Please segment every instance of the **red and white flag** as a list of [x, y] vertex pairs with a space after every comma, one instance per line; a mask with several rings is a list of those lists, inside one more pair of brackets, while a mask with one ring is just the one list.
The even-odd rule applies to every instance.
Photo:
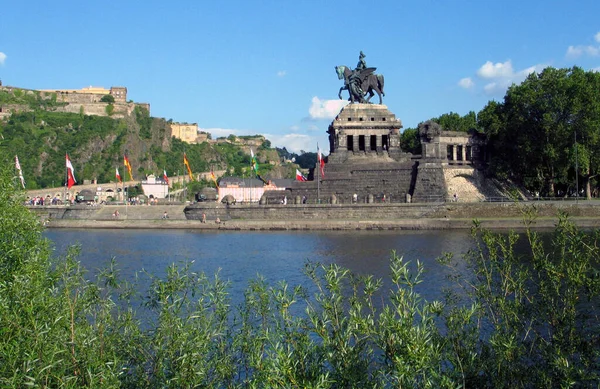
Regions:
[[317, 143], [318, 152], [317, 155], [318, 161], [317, 161], [319, 166], [321, 177], [324, 178], [324, 169], [325, 163], [322, 156], [321, 151]]
[[164, 180], [167, 184], [168, 186], [169, 182], [168, 178], [165, 168], [163, 171], [163, 176]]
[[74, 169], [68, 154], [66, 154], [66, 159], [67, 179], [67, 186], [69, 190], [76, 182], [74, 175]]
[[296, 180], [299, 181], [307, 181], [307, 179], [297, 168], [296, 170]]
[[116, 169], [116, 178], [120, 184], [122, 181], [122, 179], [119, 173], [118, 166]]
[[25, 188], [25, 182], [21, 167], [18, 158], [17, 154], [15, 157], [15, 166], [18, 171], [19, 176], [23, 189]]

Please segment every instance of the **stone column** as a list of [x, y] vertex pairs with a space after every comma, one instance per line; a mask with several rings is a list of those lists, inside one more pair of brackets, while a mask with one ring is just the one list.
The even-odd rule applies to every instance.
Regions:
[[366, 134], [368, 135], [365, 135], [365, 151], [366, 153], [370, 153], [371, 152], [371, 148], [370, 144], [371, 138], [370, 134]]
[[451, 148], [452, 146], [452, 161], [456, 161], [457, 159], [457, 149], [456, 145], [452, 145]]
[[347, 150], [347, 139], [346, 134], [342, 133], [337, 133], [336, 136], [337, 136], [338, 144], [338, 150]]
[[353, 138], [353, 150], [354, 152], [358, 152], [359, 150], [359, 135], [354, 135]]
[[466, 156], [466, 151], [467, 147], [465, 143], [462, 147], [462, 159], [463, 163], [467, 161]]
[[377, 150], [381, 150], [382, 148], [382, 137], [381, 135], [377, 135], [376, 138], [376, 148]]

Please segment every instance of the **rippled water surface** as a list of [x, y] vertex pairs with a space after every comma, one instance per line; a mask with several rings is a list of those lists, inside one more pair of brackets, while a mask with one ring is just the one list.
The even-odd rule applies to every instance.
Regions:
[[260, 273], [272, 284], [285, 279], [290, 285], [307, 284], [307, 279], [302, 271], [307, 260], [326, 264], [335, 263], [357, 273], [374, 275], [385, 279], [389, 277], [389, 258], [392, 250], [413, 263], [418, 259], [424, 263], [427, 273], [419, 290], [427, 300], [441, 297], [441, 290], [447, 283], [445, 276], [448, 271], [434, 260], [444, 252], [463, 253], [473, 244], [468, 231], [364, 231], [258, 232], [206, 232], [178, 230], [59, 230], [46, 230], [45, 236], [54, 242], [56, 255], [64, 254], [68, 245], [77, 244], [81, 246], [80, 262], [93, 274], [95, 270], [106, 266], [114, 256], [124, 278], [133, 278], [136, 272], [143, 270], [158, 276], [165, 274], [165, 268], [172, 263], [194, 261], [193, 269], [211, 275], [219, 271], [221, 277], [230, 281], [232, 294], [241, 293], [247, 285], [248, 281]]

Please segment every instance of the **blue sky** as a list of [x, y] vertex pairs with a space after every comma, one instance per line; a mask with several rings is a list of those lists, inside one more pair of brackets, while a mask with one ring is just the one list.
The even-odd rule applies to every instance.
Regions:
[[336, 64], [355, 67], [361, 50], [366, 54], [367, 64], [385, 76], [385, 105], [401, 119], [405, 128], [416, 127], [418, 123], [449, 112], [464, 113], [481, 110], [490, 100], [501, 100], [508, 86], [522, 81], [528, 73], [549, 66], [560, 68], [576, 65], [588, 70], [600, 70], [600, 1], [512, 0], [322, 1], [131, 1], [109, 2], [59, 1], [12, 1], [3, 5], [0, 17], [0, 77], [5, 85], [36, 89], [126, 86], [130, 100], [151, 103], [151, 115], [181, 122], [198, 123], [200, 128], [216, 136], [264, 134], [275, 145], [293, 151], [316, 151], [317, 143], [328, 153], [327, 127], [344, 103], [336, 97], [342, 81], [338, 80], [334, 70]]

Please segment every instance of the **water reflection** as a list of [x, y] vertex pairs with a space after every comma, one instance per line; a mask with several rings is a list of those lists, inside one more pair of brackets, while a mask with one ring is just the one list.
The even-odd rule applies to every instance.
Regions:
[[122, 275], [127, 280], [133, 280], [136, 272], [144, 270], [158, 276], [164, 276], [166, 267], [173, 263], [194, 261], [193, 270], [205, 273], [210, 276], [218, 272], [222, 278], [230, 281], [232, 296], [238, 300], [250, 280], [260, 274], [272, 285], [283, 279], [291, 285], [307, 285], [307, 278], [303, 273], [304, 264], [308, 261], [330, 264], [334, 263], [360, 274], [370, 274], [389, 281], [389, 263], [390, 253], [393, 249], [406, 260], [415, 263], [417, 259], [424, 263], [426, 271], [425, 280], [418, 289], [427, 300], [441, 299], [441, 289], [449, 284], [446, 279], [447, 270], [434, 260], [444, 252], [465, 253], [472, 243], [468, 231], [344, 231], [292, 232], [208, 232], [173, 230], [48, 230], [44, 234], [54, 242], [56, 255], [63, 255], [70, 244], [78, 244], [82, 247], [80, 261], [92, 274], [109, 263], [114, 256]]

